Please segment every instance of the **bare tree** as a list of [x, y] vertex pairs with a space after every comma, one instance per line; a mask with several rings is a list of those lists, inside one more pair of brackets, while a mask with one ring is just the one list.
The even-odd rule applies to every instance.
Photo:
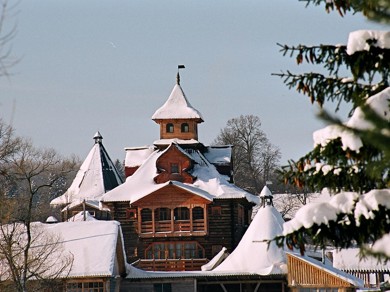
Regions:
[[16, 24], [11, 25], [9, 29], [6, 29], [6, 19], [12, 18], [12, 14], [16, 7], [17, 3], [13, 6], [10, 5], [8, 0], [0, 0], [0, 60], [0, 76], [9, 76], [9, 69], [16, 64], [19, 60], [11, 56], [12, 47], [10, 44], [11, 40], [15, 37], [16, 33]]
[[270, 143], [265, 133], [261, 128], [261, 122], [259, 116], [249, 115], [242, 115], [239, 117], [228, 120], [226, 127], [221, 129], [220, 133], [214, 141], [214, 144], [226, 144], [233, 145], [233, 162], [234, 180], [237, 185], [251, 192], [256, 193], [261, 191], [262, 187], [271, 176], [278, 164], [280, 157], [280, 150], [275, 146]]
[[[3, 218], [6, 218], [8, 222], [4, 226], [15, 226], [13, 227], [7, 227], [7, 232], [3, 232], [1, 240], [4, 247], [2, 257], [5, 258], [11, 273], [12, 286], [18, 291], [23, 292], [28, 290], [28, 280], [34, 279], [35, 280], [47, 279], [48, 276], [52, 277], [64, 270], [65, 266], [61, 265], [56, 266], [55, 271], [48, 272], [42, 267], [46, 264], [38, 260], [47, 261], [44, 253], [38, 252], [35, 243], [40, 240], [39, 246], [49, 249], [57, 247], [58, 239], [42, 231], [37, 230], [33, 221], [40, 217], [41, 205], [47, 205], [47, 197], [49, 197], [53, 187], [70, 172], [73, 171], [76, 165], [76, 161], [62, 158], [52, 149], [45, 150], [37, 149], [32, 145], [30, 141], [20, 141], [17, 151], [10, 154], [4, 163], [7, 170], [6, 176], [7, 186], [7, 201], [9, 206], [13, 208], [7, 212], [3, 211]], [[14, 238], [23, 236], [22, 244]], [[68, 265], [68, 261], [64, 260], [64, 265]], [[47, 241], [42, 239], [47, 237]]]
[[[73, 261], [73, 255], [67, 252], [63, 249], [61, 236], [45, 229], [44, 224], [37, 222], [31, 225], [31, 241], [28, 238], [26, 225], [19, 223], [13, 223], [0, 226], [0, 263], [1, 267], [7, 267], [2, 272], [0, 278], [1, 291], [41, 291], [42, 289], [54, 286], [59, 277], [67, 276], [71, 268]], [[25, 258], [25, 251], [29, 244], [29, 249], [28, 258]]]

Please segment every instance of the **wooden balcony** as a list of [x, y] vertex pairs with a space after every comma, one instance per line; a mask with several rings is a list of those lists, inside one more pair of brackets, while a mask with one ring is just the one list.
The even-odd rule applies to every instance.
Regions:
[[146, 259], [139, 260], [134, 266], [141, 269], [149, 271], [201, 271], [201, 266], [207, 263], [209, 259], [203, 258], [201, 259], [164, 259], [160, 260]]
[[198, 219], [196, 220], [178, 220], [151, 221], [141, 222], [140, 227], [140, 237], [156, 237], [177, 236], [203, 236], [207, 234], [207, 230], [206, 223], [204, 219]]

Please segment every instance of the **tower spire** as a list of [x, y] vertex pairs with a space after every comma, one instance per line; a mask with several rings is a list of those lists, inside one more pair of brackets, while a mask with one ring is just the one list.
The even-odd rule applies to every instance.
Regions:
[[101, 143], [103, 138], [99, 131], [97, 131], [93, 138], [95, 141], [95, 143]]

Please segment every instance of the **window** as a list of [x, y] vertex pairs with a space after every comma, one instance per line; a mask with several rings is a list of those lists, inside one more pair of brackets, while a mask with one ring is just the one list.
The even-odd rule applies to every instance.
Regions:
[[77, 283], [67, 283], [66, 286], [66, 292], [103, 292], [105, 291], [103, 282], [79, 282]]
[[338, 288], [301, 288], [297, 291], [302, 292], [337, 292], [339, 291]]
[[141, 221], [143, 222], [152, 221], [152, 213], [151, 209], [146, 208], [141, 210]]
[[169, 133], [173, 133], [174, 131], [174, 125], [172, 123], [168, 123], [166, 126], [166, 132]]
[[171, 169], [171, 173], [177, 173], [175, 174], [179, 173], [179, 164], [177, 163], [171, 163], [170, 167]]
[[192, 209], [192, 214], [193, 220], [204, 219], [204, 212], [202, 207], [196, 207]]
[[187, 259], [200, 258], [204, 258], [204, 249], [199, 243], [192, 241], [187, 242], [158, 242], [150, 244], [148, 248], [145, 250], [146, 258], [149, 259], [180, 259], [182, 258]]
[[171, 283], [156, 283], [158, 284], [153, 284], [153, 292], [171, 292], [172, 290]]
[[189, 214], [189, 209], [186, 207], [178, 207], [174, 209], [174, 219], [177, 220], [189, 220], [190, 218]]
[[181, 132], [186, 132], [184, 133], [189, 132], [189, 127], [188, 123], [184, 123], [182, 124], [181, 125]]
[[171, 220], [171, 210], [168, 208], [157, 208], [155, 211], [155, 220], [162, 221], [167, 220]]
[[126, 219], [136, 219], [137, 217], [137, 210], [133, 208], [131, 209], [126, 209]]

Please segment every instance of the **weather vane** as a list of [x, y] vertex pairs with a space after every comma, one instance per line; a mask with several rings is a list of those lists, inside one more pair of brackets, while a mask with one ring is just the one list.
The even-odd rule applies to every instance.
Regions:
[[184, 69], [186, 67], [183, 65], [178, 65], [177, 80], [177, 84], [180, 85], [180, 78], [179, 71], [180, 69]]

